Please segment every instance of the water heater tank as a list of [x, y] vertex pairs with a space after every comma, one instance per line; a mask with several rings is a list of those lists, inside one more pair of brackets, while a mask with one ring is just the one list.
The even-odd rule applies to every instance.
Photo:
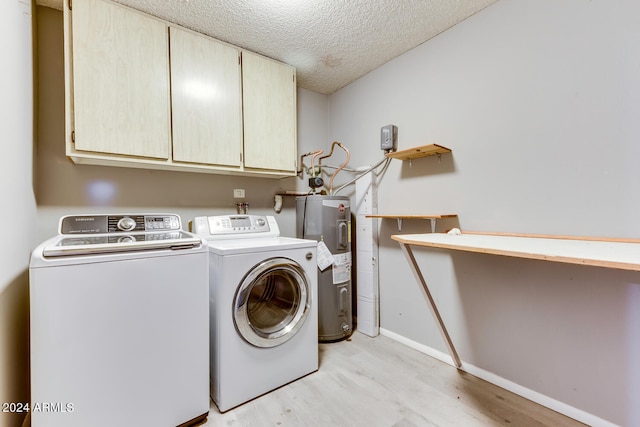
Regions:
[[[338, 341], [349, 337], [353, 330], [352, 297], [351, 216], [349, 198], [342, 196], [309, 195], [296, 197], [296, 234], [298, 238], [311, 239], [323, 243], [331, 256], [332, 264], [321, 270], [317, 268], [318, 278], [318, 308], [319, 342], [326, 342]], [[323, 248], [321, 244], [318, 250], [319, 257]]]

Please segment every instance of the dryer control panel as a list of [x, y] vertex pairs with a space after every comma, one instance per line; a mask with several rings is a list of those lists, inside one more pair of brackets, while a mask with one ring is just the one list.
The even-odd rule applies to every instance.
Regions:
[[258, 237], [275, 237], [279, 236], [279, 228], [273, 216], [255, 215], [217, 215], [219, 216], [200, 217], [196, 217], [191, 224], [191, 231], [210, 239], [228, 239]]

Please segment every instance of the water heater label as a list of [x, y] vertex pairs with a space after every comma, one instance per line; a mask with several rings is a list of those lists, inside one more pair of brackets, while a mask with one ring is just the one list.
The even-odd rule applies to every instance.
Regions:
[[335, 261], [332, 269], [333, 273], [333, 284], [339, 284], [347, 282], [351, 279], [351, 252], [346, 252], [339, 254], [334, 254], [333, 257]]

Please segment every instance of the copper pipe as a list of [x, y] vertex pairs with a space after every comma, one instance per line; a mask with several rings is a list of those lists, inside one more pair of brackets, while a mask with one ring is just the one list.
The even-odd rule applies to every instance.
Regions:
[[333, 181], [338, 172], [339, 172], [349, 163], [350, 159], [350, 153], [349, 151], [344, 145], [337, 141], [335, 141], [332, 145], [331, 149], [331, 153], [332, 153], [335, 145], [337, 145], [346, 152], [347, 157], [346, 158], [345, 162], [335, 171], [331, 177], [329, 187], [329, 195], [333, 194]]
[[[318, 151], [309, 152], [304, 154], [300, 156], [300, 169], [297, 173], [299, 174], [301, 178], [303, 178], [304, 168], [304, 158], [313, 155], [314, 157], [318, 155], [323, 153], [323, 150], [316, 150]], [[315, 177], [315, 171], [314, 173], [313, 171], [314, 175]], [[313, 167], [313, 163], [312, 162], [312, 165]], [[313, 157], [312, 160], [313, 161]]]
[[321, 165], [322, 161], [322, 159], [328, 158], [332, 156], [334, 149], [335, 145], [340, 144], [341, 146], [341, 143], [337, 141], [334, 141], [332, 145], [331, 144], [331, 149], [329, 154], [320, 158], [319, 161], [319, 165]]
[[324, 151], [322, 150], [318, 150], [312, 154], [312, 162], [311, 166], [312, 170], [312, 177], [315, 177], [316, 175], [314, 161], [315, 163], [315, 159], [318, 155], [323, 154]]

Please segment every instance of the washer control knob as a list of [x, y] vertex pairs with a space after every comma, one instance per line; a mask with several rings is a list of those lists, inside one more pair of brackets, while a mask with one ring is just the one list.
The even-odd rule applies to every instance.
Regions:
[[125, 231], [129, 231], [133, 230], [136, 226], [136, 221], [133, 219], [129, 217], [123, 217], [118, 221], [117, 226], [119, 230]]
[[256, 221], [256, 223], [259, 227], [263, 227], [266, 223], [264, 219], [263, 218], [259, 218]]

